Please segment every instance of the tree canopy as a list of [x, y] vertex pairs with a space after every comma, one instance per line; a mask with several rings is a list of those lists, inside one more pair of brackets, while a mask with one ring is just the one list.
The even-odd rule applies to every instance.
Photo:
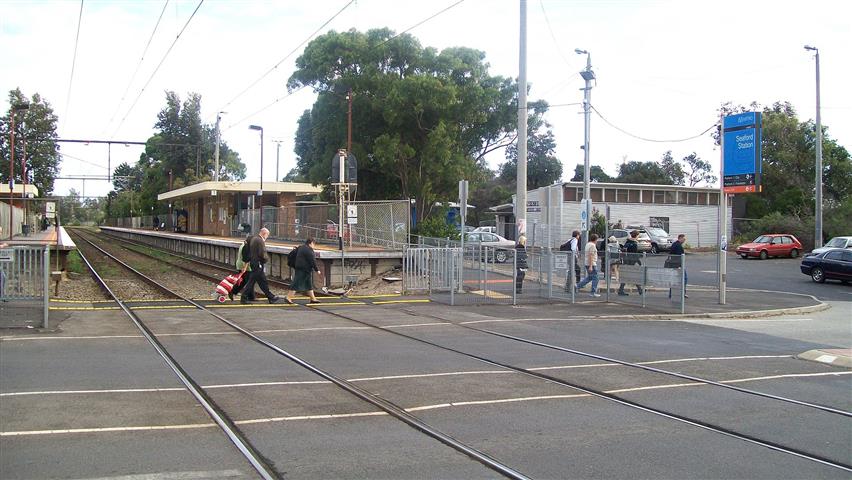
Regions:
[[[172, 178], [172, 189], [214, 178], [215, 126], [201, 123], [201, 96], [192, 92], [183, 103], [177, 93], [169, 91], [166, 95], [166, 106], [159, 112], [155, 125], [156, 133], [146, 141], [145, 151], [134, 166], [124, 163], [115, 168], [114, 190], [108, 195], [107, 209], [110, 216], [126, 216], [143, 212], [163, 213], [166, 208], [156, 202], [157, 195], [168, 190], [170, 174]], [[245, 176], [245, 165], [241, 162], [238, 154], [223, 141], [220, 145], [220, 168], [219, 175], [221, 180], [242, 180]]]
[[[529, 115], [527, 125], [528, 134], [527, 139], [527, 189], [534, 189], [555, 183], [562, 177], [563, 168], [561, 163], [555, 156], [556, 143], [551, 125], [544, 120], [543, 116], [549, 107], [545, 101], [528, 102]], [[507, 146], [505, 155], [508, 161], [499, 166], [499, 177], [505, 183], [514, 183], [517, 176], [518, 152], [518, 146], [517, 142]]]
[[359, 162], [359, 197], [364, 198], [416, 198], [418, 221], [427, 216], [435, 202], [455, 198], [459, 179], [481, 179], [483, 158], [487, 153], [510, 145], [516, 137], [517, 112], [516, 85], [511, 79], [489, 75], [484, 52], [462, 47], [448, 48], [440, 52], [423, 46], [410, 34], [395, 35], [390, 29], [375, 29], [360, 33], [354, 29], [346, 32], [332, 31], [313, 40], [296, 61], [297, 69], [287, 82], [289, 90], [311, 86], [318, 94], [316, 102], [299, 120], [295, 143], [298, 171], [313, 184], [330, 184], [331, 158], [338, 149], [346, 147], [347, 127], [347, 92], [352, 91], [352, 150]]
[[21, 162], [24, 157], [24, 143], [26, 146], [27, 182], [36, 186], [42, 196], [48, 196], [53, 192], [55, 179], [59, 170], [59, 148], [56, 141], [57, 118], [50, 104], [37, 93], [28, 98], [18, 88], [9, 92], [10, 109], [4, 117], [0, 118], [0, 170], [0, 175], [7, 179], [9, 175], [11, 116], [15, 107], [27, 105], [27, 109], [15, 112], [15, 181], [19, 183], [23, 182], [23, 171]]

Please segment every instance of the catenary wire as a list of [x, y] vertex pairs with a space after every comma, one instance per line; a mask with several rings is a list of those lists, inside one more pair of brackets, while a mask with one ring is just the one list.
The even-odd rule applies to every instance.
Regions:
[[277, 98], [273, 101], [265, 106], [251, 113], [232, 123], [226, 128], [221, 131], [223, 132], [227, 131], [254, 116], [270, 108], [280, 101], [290, 97], [296, 93], [306, 88], [308, 85], [303, 85], [295, 89], [282, 96]]
[[161, 60], [148, 79], [113, 133], [111, 139], [118, 132], [127, 118], [135, 107], [147, 87], [165, 61], [175, 45], [190, 23], [203, 3], [204, 3], [204, 0], [200, 0], [197, 6], [171, 44]]
[[223, 110], [273, 72], [285, 61], [289, 58], [316, 35], [351, 5], [356, 2], [355, 0], [351, 0], [301, 42], [273, 66], [226, 103], [219, 111]]
[[119, 101], [113, 114], [112, 115], [106, 128], [112, 125], [118, 112], [126, 97], [126, 96], [136, 77], [144, 60], [148, 50], [157, 31], [170, 0], [166, 0], [164, 4], [163, 8], [155, 25], [134, 72], [133, 73]]
[[80, 9], [78, 17], [78, 22], [73, 56], [72, 59], [72, 63], [68, 89], [66, 99], [66, 104], [65, 113], [63, 121], [63, 131], [69, 116], [71, 95], [77, 55], [81, 25], [84, 2], [84, 0], [80, 0]]
[[466, 0], [459, 0], [453, 4], [452, 4], [421, 21], [412, 26], [407, 29], [400, 32], [392, 36], [378, 44], [373, 48], [377, 48], [394, 39], [412, 30], [429, 21], [451, 9], [464, 2]]
[[60, 156], [65, 157], [91, 165], [102, 169], [107, 170], [108, 168], [106, 167], [83, 159], [66, 153], [59, 153]]
[[[569, 61], [560, 47], [553, 30], [546, 11], [544, 5], [543, 0], [539, 0], [539, 1], [543, 16], [552, 40], [557, 51], [565, 63], [569, 68], [576, 68]], [[575, 75], [579, 75], [579, 72], [575, 72]]]
[[719, 126], [718, 122], [716, 122], [700, 133], [690, 137], [679, 139], [666, 139], [668, 140], [653, 139], [642, 137], [629, 132], [613, 124], [604, 117], [593, 105], [589, 107], [608, 125], [618, 131], [636, 139], [649, 142], [660, 143], [672, 143], [683, 142], [699, 138]]

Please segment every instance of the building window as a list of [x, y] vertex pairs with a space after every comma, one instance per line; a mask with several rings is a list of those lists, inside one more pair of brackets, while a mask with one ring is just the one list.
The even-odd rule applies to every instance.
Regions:
[[628, 200], [626, 200], [630, 203], [640, 203], [640, 190], [628, 190]]
[[602, 188], [591, 188], [590, 193], [591, 198], [593, 202], [601, 202], [602, 200]]
[[677, 192], [675, 191], [664, 191], [665, 197], [665, 199], [664, 203], [669, 204], [676, 204], [677, 202]]
[[642, 190], [642, 203], [646, 203], [649, 204], [654, 202], [654, 191], [650, 190]]
[[681, 192], [683, 191], [679, 192], [674, 192], [676, 193], [678, 198], [678, 202], [676, 203], [684, 205], [688, 203], [687, 201], [688, 199], [687, 192]]
[[658, 190], [654, 190], [654, 197], [653, 203], [657, 204], [661, 204], [666, 203], [665, 200], [665, 194], [666, 192]]
[[576, 193], [578, 201], [580, 201], [584, 199], [584, 189], [582, 188], [577, 188], [576, 191]]
[[616, 202], [619, 203], [628, 203], [628, 190], [624, 189], [618, 189], [616, 195]]
[[709, 193], [709, 204], [712, 205], [719, 205], [719, 194], [717, 193]]
[[616, 189], [610, 188], [606, 188], [608, 189], [604, 189], [604, 193], [605, 201], [611, 203], [612, 203], [616, 201]]
[[686, 202], [690, 205], [697, 205], [698, 203], [698, 192], [688, 192], [687, 194], [688, 202]]
[[697, 197], [698, 198], [697, 203], [699, 205], [706, 205], [707, 203], [707, 193], [705, 192], [698, 192]]
[[578, 200], [577, 191], [578, 190], [574, 187], [568, 187], [570, 188], [565, 188], [564, 191], [563, 201], [569, 202], [573, 202]]

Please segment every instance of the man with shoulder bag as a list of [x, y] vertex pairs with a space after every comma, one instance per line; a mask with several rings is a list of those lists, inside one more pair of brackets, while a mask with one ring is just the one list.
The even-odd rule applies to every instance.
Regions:
[[[638, 238], [639, 233], [636, 229], [630, 232], [628, 239], [625, 242], [624, 248], [625, 252], [623, 265], [637, 265], [641, 266], [642, 264], [639, 254], [637, 238]], [[625, 283], [620, 283], [618, 293], [621, 296], [626, 296], [630, 295], [625, 291]], [[635, 284], [639, 295], [643, 295], [643, 289], [641, 285]]]

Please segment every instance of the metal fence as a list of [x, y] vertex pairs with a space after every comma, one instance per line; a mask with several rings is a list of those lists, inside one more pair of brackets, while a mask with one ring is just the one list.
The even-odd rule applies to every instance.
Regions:
[[50, 250], [46, 247], [28, 247], [16, 246], [0, 249], [0, 316], [3, 320], [2, 326], [32, 326], [33, 322], [41, 318], [42, 328], [48, 328], [50, 261]]
[[535, 303], [546, 302], [610, 302], [635, 305], [639, 308], [651, 307], [663, 311], [685, 311], [685, 256], [651, 256], [644, 254], [611, 253], [601, 252], [599, 264], [596, 268], [597, 280], [595, 293], [588, 286], [578, 291], [578, 280], [583, 281], [590, 276], [585, 267], [578, 266], [572, 253], [547, 249], [527, 248], [526, 269], [518, 268], [518, 250], [503, 250], [473, 244], [463, 247], [421, 247], [409, 248], [404, 251], [403, 270], [403, 288], [406, 293], [428, 294], [432, 300], [451, 305]]

